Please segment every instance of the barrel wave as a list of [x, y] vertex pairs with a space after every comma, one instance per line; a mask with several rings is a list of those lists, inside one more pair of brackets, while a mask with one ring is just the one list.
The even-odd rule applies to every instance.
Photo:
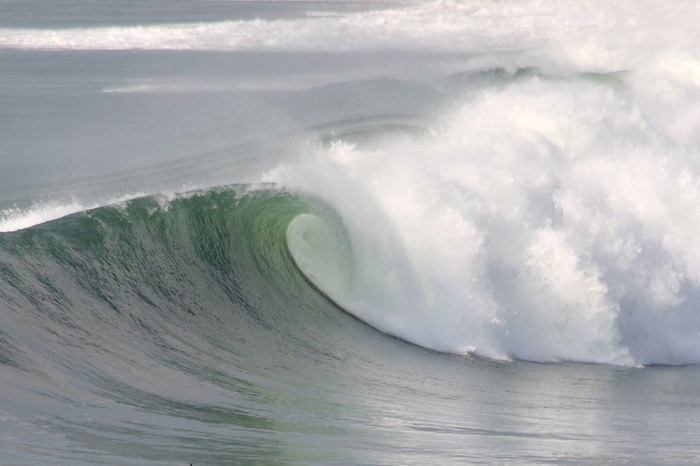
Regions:
[[[83, 212], [17, 232], [3, 234], [0, 238], [2, 254], [2, 298], [14, 311], [11, 335], [5, 335], [2, 359], [19, 367], [40, 367], [44, 359], [60, 358], [62, 368], [86, 364], [85, 358], [95, 356], [87, 349], [92, 348], [107, 359], [123, 351], [132, 352], [138, 349], [145, 355], [155, 355], [164, 348], [177, 352], [178, 344], [206, 345], [218, 340], [237, 341], [240, 328], [229, 321], [236, 318], [265, 319], [257, 310], [291, 305], [279, 318], [310, 319], [309, 312], [328, 312], [329, 308], [308, 285], [289, 255], [285, 237], [287, 224], [310, 207], [302, 199], [281, 190], [232, 188], [192, 193], [173, 198], [149, 197]], [[91, 362], [94, 377], [105, 377], [97, 363]], [[41, 341], [40, 345], [27, 347], [29, 341]], [[255, 305], [258, 300], [266, 301], [266, 306]]]
[[[392, 422], [409, 422], [412, 416], [429, 416], [420, 396], [406, 394], [440, 392], [447, 405], [465, 399], [461, 383], [432, 385], [448, 371], [450, 380], [461, 377], [453, 357], [422, 350], [413, 344], [467, 356], [469, 374], [484, 376], [494, 369], [489, 360], [472, 359], [472, 354], [483, 354], [472, 340], [460, 340], [464, 347], [429, 346], [436, 333], [446, 338], [469, 335], [464, 329], [479, 327], [480, 310], [458, 309], [464, 325], [450, 334], [434, 312], [441, 297], [428, 295], [400, 234], [384, 221], [361, 228], [322, 200], [271, 185], [225, 187], [167, 197], [152, 196], [86, 211], [0, 236], [0, 298], [6, 303], [0, 342], [0, 359], [6, 374], [3, 395], [33, 415], [35, 422], [17, 427], [25, 441], [15, 441], [23, 457], [58, 463], [85, 447], [88, 462], [90, 449], [98, 445], [102, 455], [113, 454], [116, 462], [181, 461], [184, 457], [215, 464], [264, 459], [271, 464], [318, 462], [328, 457], [325, 441], [343, 436], [347, 429], [386, 431]], [[400, 441], [390, 449], [373, 450], [362, 435], [338, 456], [349, 463], [357, 461], [368, 452], [387, 461], [415, 457], [415, 452], [406, 452]], [[397, 398], [412, 406], [411, 414], [384, 413], [387, 419], [367, 420], [376, 414], [372, 405]], [[42, 432], [56, 432], [62, 439], [46, 450], [30, 439]], [[502, 340], [502, 359], [508, 358], [507, 345], [537, 346], [537, 341]], [[468, 403], [485, 404], [491, 391], [479, 388]], [[276, 438], [289, 432], [304, 433], [291, 444]], [[523, 386], [523, 397], [532, 397], [536, 387]], [[379, 214], [372, 206], [363, 204], [363, 211]], [[429, 377], [414, 378], [416, 367]], [[483, 456], [488, 445], [481, 446], [474, 455]], [[330, 422], [329, 413], [344, 413]], [[234, 428], [242, 438], [229, 438]], [[489, 321], [497, 329], [505, 323]], [[314, 446], [315, 438], [327, 439]]]

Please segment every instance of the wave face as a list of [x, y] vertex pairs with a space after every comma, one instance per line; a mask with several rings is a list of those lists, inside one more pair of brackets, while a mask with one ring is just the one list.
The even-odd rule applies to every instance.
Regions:
[[[0, 237], [0, 295], [17, 327], [0, 354], [5, 364], [33, 369], [32, 361], [46, 359], [89, 377], [107, 377], [100, 364], [138, 351], [150, 357], [162, 350], [189, 353], [220, 339], [236, 339], [235, 332], [243, 330], [230, 323], [221, 328], [225, 320], [235, 318], [237, 313], [251, 313], [250, 319], [260, 317], [255, 313], [275, 309], [286, 302], [293, 307], [308, 305], [319, 312], [323, 310], [292, 262], [285, 243], [286, 224], [311, 207], [293, 195], [262, 189], [250, 192], [245, 188], [232, 187], [168, 199], [159, 196], [144, 198], [80, 213]], [[66, 350], [55, 354], [56, 347]], [[86, 348], [95, 348], [97, 356]], [[28, 340], [39, 344], [27, 346]]]
[[[275, 189], [231, 187], [169, 198], [154, 196], [82, 212], [0, 237], [0, 300], [3, 310], [0, 337], [0, 362], [3, 372], [3, 405], [22, 412], [23, 423], [3, 410], [0, 414], [8, 429], [0, 432], [11, 447], [5, 459], [18, 464], [61, 463], [68, 457], [82, 465], [102, 461], [111, 464], [195, 460], [212, 464], [248, 459], [277, 462], [274, 440], [232, 439], [220, 426], [273, 431], [281, 426], [315, 425], [316, 421], [299, 419], [294, 413], [282, 414], [287, 404], [303, 407], [326, 382], [309, 367], [344, 351], [333, 341], [339, 330], [356, 344], [365, 341], [365, 326], [345, 315], [316, 292], [295, 266], [286, 246], [286, 226], [297, 216], [321, 214], [320, 204]], [[296, 461], [314, 460], [312, 449]], [[312, 418], [314, 409], [326, 410], [324, 403], [306, 412]], [[107, 452], [93, 457], [86, 448]], [[41, 434], [57, 433], [60, 440]], [[280, 412], [269, 411], [276, 404]]]
[[[386, 215], [356, 196], [353, 203], [361, 219], [318, 200], [270, 185], [217, 188], [170, 197], [151, 196], [82, 212], [0, 236], [0, 299], [3, 305], [0, 357], [4, 404], [2, 437], [12, 445], [6, 457], [15, 463], [78, 463], [134, 464], [190, 461], [212, 464], [246, 461], [276, 464], [325, 462], [330, 456], [351, 464], [374, 462], [464, 460], [463, 437], [542, 435], [530, 419], [547, 413], [547, 429], [566, 436], [572, 416], [588, 416], [590, 401], [571, 411], [570, 400], [579, 396], [582, 382], [571, 384], [571, 377], [587, 380], [585, 390], [612, 390], [649, 383], [637, 371], [621, 374], [568, 365], [532, 366], [499, 366], [488, 360], [452, 357], [426, 351], [376, 332], [341, 309], [403, 339], [447, 351], [483, 354], [478, 347], [449, 347], [454, 338], [471, 338], [478, 326], [487, 342], [485, 324], [513, 329], [514, 335], [492, 333], [489, 344], [552, 356], [578, 350], [572, 358], [609, 360], [615, 350], [628, 358], [636, 348], [623, 352], [621, 342], [600, 338], [592, 344], [580, 335], [595, 325], [614, 335], [613, 324], [594, 314], [584, 323], [580, 307], [564, 308], [573, 322], [568, 346], [533, 325], [537, 314], [494, 321], [472, 302], [451, 303], [435, 292], [450, 293], [454, 279], [446, 271], [427, 281], [432, 266], [446, 260], [440, 254], [445, 236], [434, 237], [437, 244], [420, 237], [426, 256], [415, 255], [415, 244], [400, 244], [407, 231], [388, 226]], [[502, 384], [517, 390], [509, 422], [493, 424], [485, 434], [478, 416], [502, 416]], [[405, 449], [406, 434], [429, 447], [438, 435], [442, 442], [453, 442], [457, 431], [459, 440], [446, 454]], [[569, 271], [578, 264], [555, 255], [568, 286], [595, 283]], [[504, 457], [488, 440], [470, 446], [469, 459]], [[567, 401], [562, 405], [541, 394], [552, 386]], [[465, 254], [462, 235], [449, 245], [449, 254]], [[511, 285], [521, 313], [525, 283]], [[420, 425], [452, 423], [445, 431], [432, 426], [425, 438]], [[680, 419], [665, 415], [660, 429]], [[567, 332], [565, 324], [557, 320], [557, 332]], [[659, 461], [674, 451], [657, 452]], [[347, 442], [348, 448], [338, 451], [337, 442]], [[691, 376], [678, 383], [696, 384]], [[524, 447], [523, 452], [539, 451], [539, 447]], [[436, 235], [435, 224], [424, 226]], [[358, 228], [357, 220], [372, 221]], [[447, 328], [444, 319], [459, 327]], [[367, 211], [379, 215], [367, 220]]]

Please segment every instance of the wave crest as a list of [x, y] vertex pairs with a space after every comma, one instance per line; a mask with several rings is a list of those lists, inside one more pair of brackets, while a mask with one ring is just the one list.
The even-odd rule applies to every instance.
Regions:
[[693, 241], [699, 234], [697, 150], [673, 138], [671, 128], [655, 124], [661, 116], [628, 80], [585, 75], [563, 79], [533, 73], [483, 87], [445, 121], [443, 129], [418, 139], [392, 136], [379, 148], [336, 142], [311, 154], [306, 161], [282, 165], [266, 174], [265, 180], [320, 198], [341, 215], [351, 241], [355, 266], [351, 292], [338, 300], [345, 309], [386, 332], [432, 349], [492, 357], [548, 361], [582, 361], [629, 365], [646, 364], [694, 364], [700, 362], [700, 253]]

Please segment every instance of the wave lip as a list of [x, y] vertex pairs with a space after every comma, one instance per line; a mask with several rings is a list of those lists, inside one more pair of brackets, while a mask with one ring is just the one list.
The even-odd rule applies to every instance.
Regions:
[[29, 228], [44, 223], [78, 213], [87, 211], [106, 206], [120, 204], [129, 200], [136, 199], [144, 196], [143, 192], [135, 194], [104, 199], [99, 202], [89, 202], [73, 200], [69, 201], [39, 202], [34, 204], [27, 208], [11, 208], [0, 210], [0, 233], [17, 231]]

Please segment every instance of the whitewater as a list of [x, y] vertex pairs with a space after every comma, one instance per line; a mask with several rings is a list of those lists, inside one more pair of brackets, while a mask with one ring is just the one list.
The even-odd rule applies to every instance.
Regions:
[[666, 463], [695, 463], [700, 452], [693, 438], [700, 421], [696, 388], [700, 371], [700, 141], [700, 5], [694, 1], [506, 1], [466, 0], [355, 2], [279, 1], [144, 1], [137, 4], [0, 0], [0, 435], [8, 464], [263, 464]]

